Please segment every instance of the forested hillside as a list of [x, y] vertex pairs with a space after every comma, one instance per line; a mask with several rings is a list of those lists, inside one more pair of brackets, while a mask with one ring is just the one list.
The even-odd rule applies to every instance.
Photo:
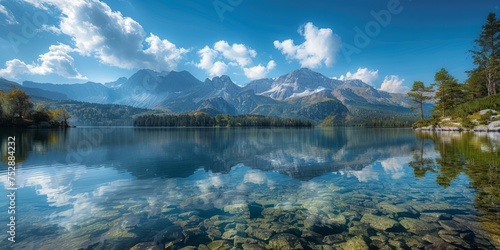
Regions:
[[256, 115], [241, 115], [233, 116], [220, 114], [214, 117], [202, 112], [191, 113], [193, 114], [169, 115], [147, 115], [139, 116], [134, 120], [134, 125], [140, 127], [146, 126], [151, 127], [161, 126], [162, 127], [313, 127], [314, 125], [311, 121], [299, 119], [275, 117]]

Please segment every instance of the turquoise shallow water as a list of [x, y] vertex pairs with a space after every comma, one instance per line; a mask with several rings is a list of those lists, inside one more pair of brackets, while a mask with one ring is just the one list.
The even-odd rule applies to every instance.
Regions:
[[[1, 245], [9, 249], [287, 249], [442, 249], [448, 247], [463, 249], [495, 249], [500, 243], [499, 203], [500, 183], [498, 167], [500, 136], [493, 134], [443, 134], [419, 133], [406, 129], [365, 129], [353, 128], [319, 129], [141, 129], [118, 128], [79, 128], [66, 131], [1, 131], [2, 154], [5, 155], [5, 137], [15, 135], [19, 143], [17, 147], [18, 167], [16, 171], [16, 243], [8, 242], [6, 232]], [[8, 194], [6, 172], [1, 173], [4, 193]], [[9, 223], [8, 213], [0, 216], [0, 226]], [[0, 211], [8, 211], [6, 198], [0, 201]]]

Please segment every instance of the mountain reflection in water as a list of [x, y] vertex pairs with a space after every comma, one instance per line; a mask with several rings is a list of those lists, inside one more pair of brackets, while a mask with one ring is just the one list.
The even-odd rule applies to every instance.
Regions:
[[[415, 132], [408, 129], [372, 129], [350, 128], [320, 129], [242, 129], [186, 128], [140, 129], [117, 127], [113, 128], [81, 128], [65, 130], [16, 130], [0, 132], [2, 158], [5, 163], [6, 137], [16, 135], [18, 167], [17, 172], [18, 198], [16, 243], [12, 244], [5, 239], [2, 244], [14, 249], [127, 249], [132, 247], [160, 245], [174, 249], [188, 246], [226, 249], [230, 247], [244, 248], [257, 245], [267, 248], [369, 247], [376, 248], [387, 246], [406, 248], [446, 247], [494, 249], [500, 242], [499, 210], [500, 198], [499, 158], [500, 135], [492, 134]], [[3, 187], [7, 188], [6, 172], [2, 172]], [[0, 223], [8, 224], [7, 216], [2, 216]], [[4, 204], [0, 209], [8, 210]]]

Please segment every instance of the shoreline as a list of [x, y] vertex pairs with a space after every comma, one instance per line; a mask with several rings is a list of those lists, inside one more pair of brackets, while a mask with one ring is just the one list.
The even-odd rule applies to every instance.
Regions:
[[476, 126], [475, 128], [471, 129], [464, 128], [460, 127], [442, 127], [431, 126], [427, 127], [424, 127], [414, 128], [415, 131], [423, 131], [444, 132], [473, 132], [494, 133], [500, 133], [500, 129], [499, 127], [491, 128], [487, 127], [489, 126]]

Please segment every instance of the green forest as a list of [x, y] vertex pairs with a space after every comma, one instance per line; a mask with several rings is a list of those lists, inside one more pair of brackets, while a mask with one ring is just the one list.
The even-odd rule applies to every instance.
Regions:
[[134, 117], [138, 115], [153, 111], [148, 109], [138, 108], [124, 105], [112, 104], [103, 104], [89, 103], [70, 100], [63, 101], [59, 101], [51, 102], [49, 106], [55, 109], [64, 107], [72, 116], [69, 122], [73, 125], [82, 126], [133, 126]]
[[134, 121], [134, 126], [143, 127], [155, 127], [159, 126], [164, 127], [311, 127], [315, 125], [311, 121], [299, 119], [264, 116], [260, 115], [237, 115], [235, 116], [223, 114], [219, 114], [214, 117], [202, 112], [196, 112], [191, 114], [169, 115], [148, 115], [138, 116]]
[[[414, 108], [419, 110], [420, 120], [413, 125], [417, 127], [436, 124], [440, 118], [449, 116], [461, 118], [467, 124], [467, 116], [484, 109], [496, 109], [500, 108], [500, 98], [499, 94], [500, 86], [500, 20], [496, 17], [495, 13], [490, 13], [487, 17], [486, 23], [482, 27], [479, 37], [475, 41], [475, 47], [469, 51], [472, 56], [473, 62], [475, 67], [467, 72], [469, 78], [462, 84], [444, 68], [435, 73], [434, 78], [434, 82], [427, 86], [421, 81], [415, 81], [408, 95], [416, 105]], [[423, 109], [423, 104], [431, 100], [434, 100], [434, 107], [431, 118], [425, 119]]]

